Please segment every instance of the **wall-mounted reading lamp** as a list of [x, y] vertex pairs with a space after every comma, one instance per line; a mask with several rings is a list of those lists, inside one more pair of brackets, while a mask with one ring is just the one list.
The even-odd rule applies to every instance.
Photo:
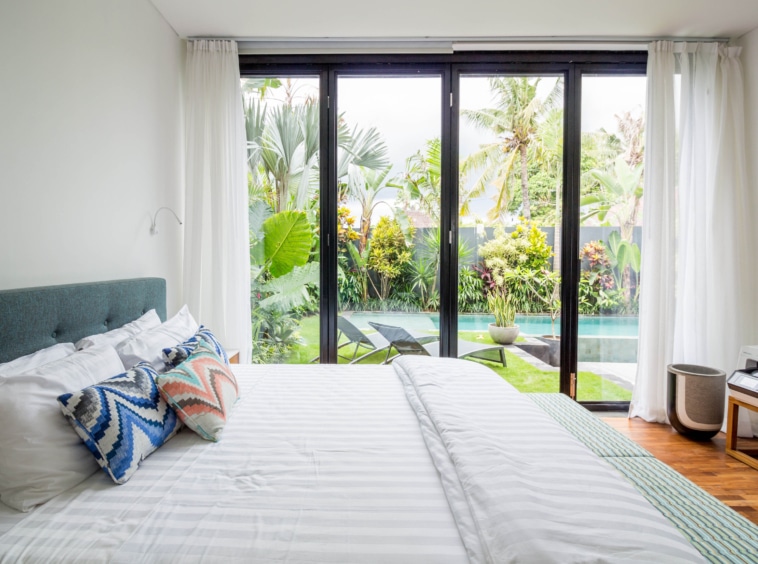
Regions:
[[171, 209], [167, 207], [160, 207], [155, 213], [152, 219], [150, 230], [151, 235], [154, 235], [158, 233], [158, 228], [157, 230], [156, 222], [157, 216], [161, 210], [168, 210], [175, 218], [178, 221], [179, 225], [183, 225], [182, 221], [179, 218], [175, 212]]

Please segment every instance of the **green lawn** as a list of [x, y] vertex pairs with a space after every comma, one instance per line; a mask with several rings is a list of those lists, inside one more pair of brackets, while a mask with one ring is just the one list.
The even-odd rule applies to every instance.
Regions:
[[[559, 377], [558, 372], [539, 370], [527, 362], [507, 351], [506, 352], [507, 368], [500, 364], [481, 361], [481, 363], [489, 367], [522, 392], [559, 392]], [[578, 400], [583, 401], [627, 401], [631, 399], [631, 392], [591, 372], [579, 372], [578, 377]], [[318, 356], [318, 316], [311, 316], [301, 320], [300, 334], [303, 344], [294, 351], [288, 359], [287, 363], [307, 363]], [[466, 332], [459, 332], [460, 338], [476, 342], [493, 343], [487, 332], [476, 331]], [[370, 364], [379, 364], [385, 359], [385, 350], [364, 359], [361, 363]], [[346, 354], [352, 354], [353, 346], [340, 349]], [[347, 360], [339, 359], [339, 363], [347, 363]]]

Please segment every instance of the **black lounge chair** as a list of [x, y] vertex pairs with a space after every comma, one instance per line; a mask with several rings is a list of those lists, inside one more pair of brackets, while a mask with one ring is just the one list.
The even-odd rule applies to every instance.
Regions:
[[[346, 318], [338, 315], [338, 343], [344, 336], [345, 341], [338, 345], [338, 355], [342, 359], [348, 360], [350, 364], [357, 363], [365, 358], [383, 350], [388, 350], [389, 355], [390, 343], [379, 333], [365, 333]], [[437, 340], [440, 337], [423, 333], [414, 333], [412, 337], [423, 343], [427, 343], [433, 340]], [[355, 344], [351, 357], [350, 356], [339, 355], [339, 349]], [[358, 354], [362, 347], [369, 350], [358, 357]], [[310, 362], [317, 362], [320, 357], [317, 357]]]
[[[385, 325], [373, 322], [368, 322], [374, 329], [390, 343], [384, 364], [388, 363], [401, 355], [425, 355], [439, 357], [439, 341], [425, 343], [421, 342], [401, 327]], [[504, 346], [495, 344], [480, 344], [466, 340], [458, 339], [457, 344], [457, 352], [458, 358], [468, 357], [502, 363], [503, 367], [507, 367]], [[499, 358], [494, 358], [486, 353], [499, 353]], [[393, 348], [396, 352], [395, 356], [390, 356]]]

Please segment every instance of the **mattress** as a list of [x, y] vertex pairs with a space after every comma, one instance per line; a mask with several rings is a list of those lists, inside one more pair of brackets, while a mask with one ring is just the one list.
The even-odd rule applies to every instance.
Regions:
[[498, 562], [699, 562], [702, 558], [677, 530], [625, 480], [540, 409], [488, 369], [476, 363], [451, 359], [401, 358], [391, 366], [235, 366], [242, 394], [220, 442], [210, 444], [185, 429], [146, 460], [128, 483], [117, 487], [101, 472], [23, 517], [0, 537], [0, 561], [105, 562]]

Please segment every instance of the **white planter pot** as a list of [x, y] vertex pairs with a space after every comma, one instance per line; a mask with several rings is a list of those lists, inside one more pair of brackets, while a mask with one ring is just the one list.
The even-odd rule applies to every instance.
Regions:
[[494, 324], [489, 324], [488, 331], [491, 338], [498, 344], [511, 344], [515, 341], [519, 334], [519, 326], [517, 325], [506, 327], [501, 327]]

